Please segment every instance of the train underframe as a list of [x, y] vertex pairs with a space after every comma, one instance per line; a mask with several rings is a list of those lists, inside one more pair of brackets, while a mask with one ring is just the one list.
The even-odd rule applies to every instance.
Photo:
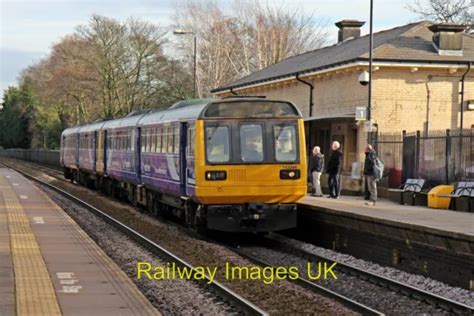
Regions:
[[135, 206], [140, 206], [156, 216], [177, 218], [190, 228], [203, 233], [208, 229], [229, 232], [242, 232], [263, 233], [287, 229], [296, 227], [297, 211], [297, 204], [274, 204], [258, 203], [202, 205], [188, 197], [178, 197], [157, 192], [141, 186], [123, 182], [104, 176], [89, 173], [78, 169], [64, 168], [64, 177], [72, 182], [76, 182], [91, 189], [99, 190], [105, 194], [130, 203]]

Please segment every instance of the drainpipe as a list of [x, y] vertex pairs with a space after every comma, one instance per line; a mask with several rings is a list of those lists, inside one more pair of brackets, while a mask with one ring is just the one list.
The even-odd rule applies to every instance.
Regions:
[[427, 96], [426, 116], [425, 136], [428, 137], [429, 132], [430, 128], [430, 121], [431, 103], [431, 90], [429, 86], [430, 80], [431, 82], [432, 77], [433, 76], [429, 75], [425, 84]]
[[464, 124], [463, 123], [464, 109], [464, 105], [465, 85], [465, 79], [468, 73], [470, 72], [471, 68], [471, 62], [468, 62], [467, 65], [468, 66], [466, 72], [462, 75], [461, 82], [461, 89], [460, 96], [461, 94], [460, 113], [460, 130], [459, 137], [460, 155], [459, 164], [462, 168], [463, 147], [462, 145], [463, 133], [463, 128]]
[[[302, 80], [299, 76], [299, 74], [296, 74], [295, 79], [300, 82], [310, 87], [309, 102], [309, 118], [311, 118], [313, 113], [312, 109], [314, 104], [313, 103], [313, 95], [314, 85], [309, 82]], [[311, 151], [312, 135], [312, 120], [310, 120], [309, 123], [309, 128], [307, 144], [307, 155], [310, 155]]]

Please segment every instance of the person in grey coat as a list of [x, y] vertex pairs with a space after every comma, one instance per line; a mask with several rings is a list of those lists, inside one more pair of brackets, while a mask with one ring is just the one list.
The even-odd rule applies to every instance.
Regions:
[[313, 196], [319, 197], [323, 196], [321, 188], [320, 179], [322, 173], [324, 169], [324, 156], [320, 151], [320, 147], [316, 145], [313, 149], [313, 156], [311, 172], [312, 176], [313, 190], [314, 188]]

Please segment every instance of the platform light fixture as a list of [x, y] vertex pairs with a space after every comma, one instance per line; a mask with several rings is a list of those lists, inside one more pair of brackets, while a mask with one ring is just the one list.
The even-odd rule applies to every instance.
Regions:
[[194, 62], [193, 67], [193, 98], [196, 98], [196, 86], [197, 82], [196, 82], [197, 62], [197, 37], [194, 31], [190, 30], [178, 29], [173, 30], [173, 34], [178, 36], [183, 35], [193, 35], [193, 58]]

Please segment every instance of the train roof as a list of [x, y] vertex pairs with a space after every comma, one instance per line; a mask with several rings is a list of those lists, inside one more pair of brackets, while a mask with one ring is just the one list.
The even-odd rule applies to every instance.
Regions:
[[166, 123], [166, 122], [182, 120], [197, 119], [205, 107], [215, 99], [197, 99], [191, 100], [181, 101], [173, 105], [168, 109], [151, 113], [145, 116], [140, 120], [139, 125], [147, 125], [156, 124], [157, 122], [161, 122]]
[[66, 129], [62, 132], [62, 136], [68, 136], [68, 135], [77, 133], [79, 129], [83, 127], [85, 125], [79, 125], [77, 126], [71, 127]]
[[[179, 101], [167, 109], [163, 110], [146, 110], [136, 111], [122, 118], [115, 119], [96, 122], [86, 125], [82, 125], [69, 128], [63, 131], [62, 135], [65, 136], [74, 133], [90, 132], [100, 129], [110, 129], [123, 128], [156, 124], [157, 122], [164, 123], [174, 121], [198, 119], [203, 116], [203, 110], [212, 103], [229, 103], [246, 101], [255, 102], [259, 101], [291, 103], [286, 101], [265, 99], [261, 97], [247, 96], [231, 96], [231, 97], [220, 99], [196, 99]], [[296, 116], [301, 116], [299, 110], [294, 106]]]
[[105, 123], [102, 128], [105, 129], [111, 129], [122, 128], [133, 127], [137, 125], [141, 118], [147, 115], [152, 111], [150, 110], [134, 115], [130, 116], [126, 116], [122, 118], [112, 120]]

